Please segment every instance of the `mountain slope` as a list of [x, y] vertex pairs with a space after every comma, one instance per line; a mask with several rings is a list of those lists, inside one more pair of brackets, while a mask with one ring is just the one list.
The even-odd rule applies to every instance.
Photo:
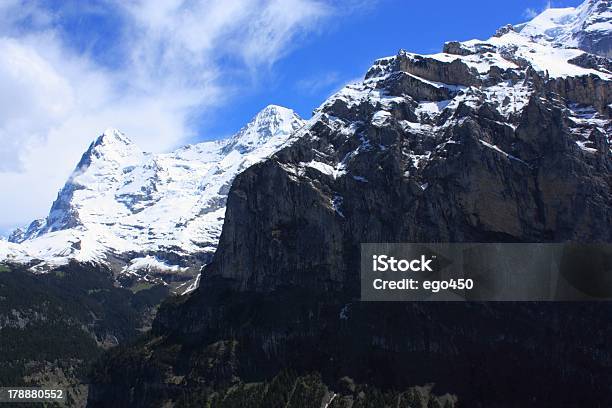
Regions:
[[134, 338], [150, 324], [158, 303], [168, 295], [168, 289], [160, 286], [135, 292], [115, 287], [107, 275], [96, 268], [73, 264], [69, 264], [43, 275], [35, 275], [23, 268], [19, 269], [0, 267], [0, 370], [0, 383], [4, 386], [64, 387], [69, 396], [67, 406], [84, 406], [87, 398], [87, 382], [86, 377], [89, 364], [106, 349]]
[[20, 242], [19, 250], [42, 262], [33, 267], [36, 271], [66, 263], [71, 259], [104, 265], [116, 271], [122, 271], [125, 278], [135, 274], [139, 276], [148, 272], [157, 272], [156, 278], [163, 280], [173, 279], [172, 275], [193, 275], [215, 250], [224, 216], [226, 195], [236, 174], [279, 149], [292, 132], [302, 126], [302, 120], [291, 110], [270, 104], [236, 134], [227, 140], [207, 142], [186, 146], [167, 154], [144, 153], [119, 131], [110, 129], [92, 143], [82, 157], [75, 170], [59, 193], [46, 220], [33, 222], [25, 231], [13, 234], [13, 240]]
[[[484, 41], [474, 40], [445, 46], [445, 53], [423, 56], [400, 51], [398, 55], [376, 61], [361, 84], [349, 85], [325, 102], [301, 131], [296, 141], [266, 161], [238, 175], [233, 185], [219, 248], [207, 272], [209, 279], [218, 277], [228, 281], [235, 290], [269, 291], [288, 284], [320, 290], [322, 285], [351, 293], [358, 281], [359, 242], [478, 242], [499, 241], [540, 242], [553, 241], [610, 242], [612, 238], [612, 169], [611, 134], [612, 75], [604, 69], [584, 68], [570, 62], [584, 51], [554, 47], [530, 40], [510, 29]], [[325, 243], [319, 252], [310, 250], [311, 246]]]
[[578, 7], [560, 8], [549, 8], [529, 22], [516, 27], [522, 34], [536, 41], [544, 41], [549, 42], [556, 46], [577, 48], [608, 58], [612, 57], [612, 39], [610, 35], [612, 31], [612, 0], [587, 0]]
[[[435, 383], [437, 391], [456, 395], [462, 407], [611, 406], [612, 387], [597, 379], [611, 376], [609, 304], [514, 303], [360, 302], [360, 244], [366, 242], [612, 242], [612, 79], [604, 58], [530, 38], [506, 26], [490, 39], [446, 43], [443, 54], [419, 55], [405, 52], [375, 61], [361, 83], [349, 85], [328, 99], [280, 152], [240, 173], [231, 185], [220, 243], [212, 261], [207, 265], [199, 288], [188, 296], [165, 301], [157, 316], [151, 333], [138, 344], [115, 351], [95, 370], [90, 405], [99, 407], [109, 402], [133, 406], [170, 405], [206, 391], [212, 400], [217, 389], [230, 384], [242, 385], [269, 379], [288, 369], [302, 373], [319, 372], [328, 389], [341, 394], [345, 377], [391, 392], [418, 384]], [[347, 406], [386, 406], [380, 400], [372, 399]], [[333, 400], [329, 407], [346, 406]], [[309, 400], [316, 407], [321, 400]]]

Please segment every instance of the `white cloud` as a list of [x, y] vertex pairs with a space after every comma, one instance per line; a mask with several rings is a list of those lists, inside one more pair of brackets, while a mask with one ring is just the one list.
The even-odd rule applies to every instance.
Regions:
[[309, 77], [300, 80], [296, 82], [296, 88], [300, 91], [309, 94], [311, 94], [337, 86], [340, 81], [340, 75], [336, 72], [332, 71]]
[[[320, 30], [322, 21], [338, 12], [328, 4], [314, 0], [136, 0], [132, 1], [110, 0], [99, 13], [111, 11], [116, 14], [116, 26], [106, 23], [105, 30], [116, 30], [117, 40], [101, 53], [72, 45], [73, 33], [62, 31], [66, 9], [46, 10], [44, 2], [4, 0], [0, 5], [0, 173], [3, 200], [0, 205], [0, 225], [19, 223], [45, 215], [56, 193], [91, 140], [106, 127], [120, 128], [145, 151], [165, 151], [193, 137], [195, 128], [189, 119], [210, 107], [226, 103], [234, 96], [236, 82], [247, 81], [260, 68], [268, 68], [294, 48], [302, 36]], [[110, 55], [118, 57], [110, 65], [99, 60]]]
[[526, 8], [523, 13], [523, 16], [528, 19], [532, 19], [538, 15], [539, 13], [538, 11], [533, 8]]
[[[331, 14], [331, 9], [322, 3], [300, 0], [277, 0], [269, 3], [260, 10], [256, 11], [255, 15], [249, 18], [250, 23], [244, 32], [247, 40], [242, 46], [242, 55], [251, 66], [263, 63], [269, 63], [282, 56], [291, 49], [292, 41], [296, 35], [300, 35], [314, 28], [309, 23]], [[235, 47], [240, 45], [234, 42]]]
[[550, 9], [551, 7], [551, 2], [547, 1], [545, 5], [540, 9], [532, 8], [531, 7], [524, 10], [523, 15], [525, 18], [530, 20], [534, 18], [544, 11]]

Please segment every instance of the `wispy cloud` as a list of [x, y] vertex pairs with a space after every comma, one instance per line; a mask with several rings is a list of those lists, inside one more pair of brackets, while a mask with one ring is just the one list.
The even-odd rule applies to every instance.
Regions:
[[538, 11], [533, 8], [526, 8], [523, 13], [523, 17], [528, 19], [532, 19], [538, 15], [539, 13]]
[[540, 9], [532, 8], [526, 8], [523, 13], [524, 18], [531, 20], [540, 14], [544, 11], [552, 7], [551, 2], [547, 1], [545, 5]]
[[297, 81], [295, 85], [297, 90], [304, 93], [309, 94], [313, 94], [322, 91], [328, 90], [333, 87], [338, 85], [340, 81], [340, 75], [336, 72], [328, 72], [301, 79]]
[[5, 0], [0, 3], [0, 112], [0, 183], [3, 199], [0, 209], [0, 224], [24, 221], [34, 216], [43, 216], [56, 192], [92, 138], [107, 127], [118, 127], [146, 151], [164, 151], [194, 137], [196, 126], [191, 120], [211, 107], [227, 103], [234, 97], [237, 83], [246, 84], [260, 68], [269, 69], [278, 60], [296, 48], [304, 37], [320, 32], [329, 18], [351, 10], [350, 6], [314, 0], [109, 0], [91, 3], [76, 1], [54, 2], [52, 9], [46, 1]]

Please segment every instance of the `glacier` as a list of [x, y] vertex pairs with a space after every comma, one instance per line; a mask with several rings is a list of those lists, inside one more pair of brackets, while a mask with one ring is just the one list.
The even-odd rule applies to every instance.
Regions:
[[126, 135], [115, 129], [108, 129], [90, 145], [54, 201], [47, 218], [33, 221], [28, 227], [13, 233], [9, 241], [0, 241], [0, 260], [27, 264], [33, 272], [43, 272], [72, 261], [104, 265], [129, 281], [133, 277], [164, 284], [193, 278], [210, 258], [216, 247], [224, 218], [227, 193], [236, 174], [274, 153], [285, 144], [291, 134], [305, 123], [294, 111], [277, 105], [268, 105], [235, 135], [229, 138], [184, 146], [170, 153], [154, 154], [143, 152]]

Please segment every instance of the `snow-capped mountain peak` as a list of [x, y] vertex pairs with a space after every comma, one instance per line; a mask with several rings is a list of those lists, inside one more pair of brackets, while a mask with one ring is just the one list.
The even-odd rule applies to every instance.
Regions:
[[84, 262], [94, 262], [104, 264], [128, 277], [137, 277], [137, 268], [145, 269], [145, 273], [162, 272], [167, 280], [169, 275], [191, 276], [210, 257], [216, 246], [224, 217], [226, 196], [234, 177], [244, 169], [276, 152], [303, 122], [293, 110], [271, 104], [257, 114], [250, 122], [231, 138], [185, 146], [171, 153], [157, 154], [143, 153], [126, 135], [115, 129], [108, 129], [91, 143], [55, 200], [47, 218], [35, 221], [28, 227], [11, 235], [12, 244], [21, 243], [19, 259], [25, 259], [24, 253], [29, 254], [29, 259], [42, 260], [36, 268], [40, 270], [75, 259]]
[[121, 145], [128, 146], [134, 143], [123, 133], [117, 129], [111, 128], [107, 128], [96, 140], [94, 143], [96, 145], [104, 145], [108, 146], [113, 145]]
[[119, 164], [124, 164], [128, 161], [135, 161], [141, 159], [143, 152], [123, 133], [116, 129], [109, 128], [103, 132], [100, 136], [93, 141], [82, 157], [75, 171], [81, 172], [92, 164], [92, 161], [101, 160], [108, 162], [113, 162]]
[[515, 29], [525, 36], [536, 41], [545, 41], [557, 46], [568, 48], [579, 48], [604, 57], [612, 58], [612, 0], [587, 0], [577, 7], [557, 8], [548, 8], [529, 22], [515, 26]]
[[264, 144], [269, 140], [277, 137], [286, 135], [293, 132], [302, 126], [302, 120], [293, 110], [277, 105], [268, 105], [261, 111], [231, 139], [230, 143], [226, 146], [226, 150], [236, 150], [242, 153], [248, 152]]

